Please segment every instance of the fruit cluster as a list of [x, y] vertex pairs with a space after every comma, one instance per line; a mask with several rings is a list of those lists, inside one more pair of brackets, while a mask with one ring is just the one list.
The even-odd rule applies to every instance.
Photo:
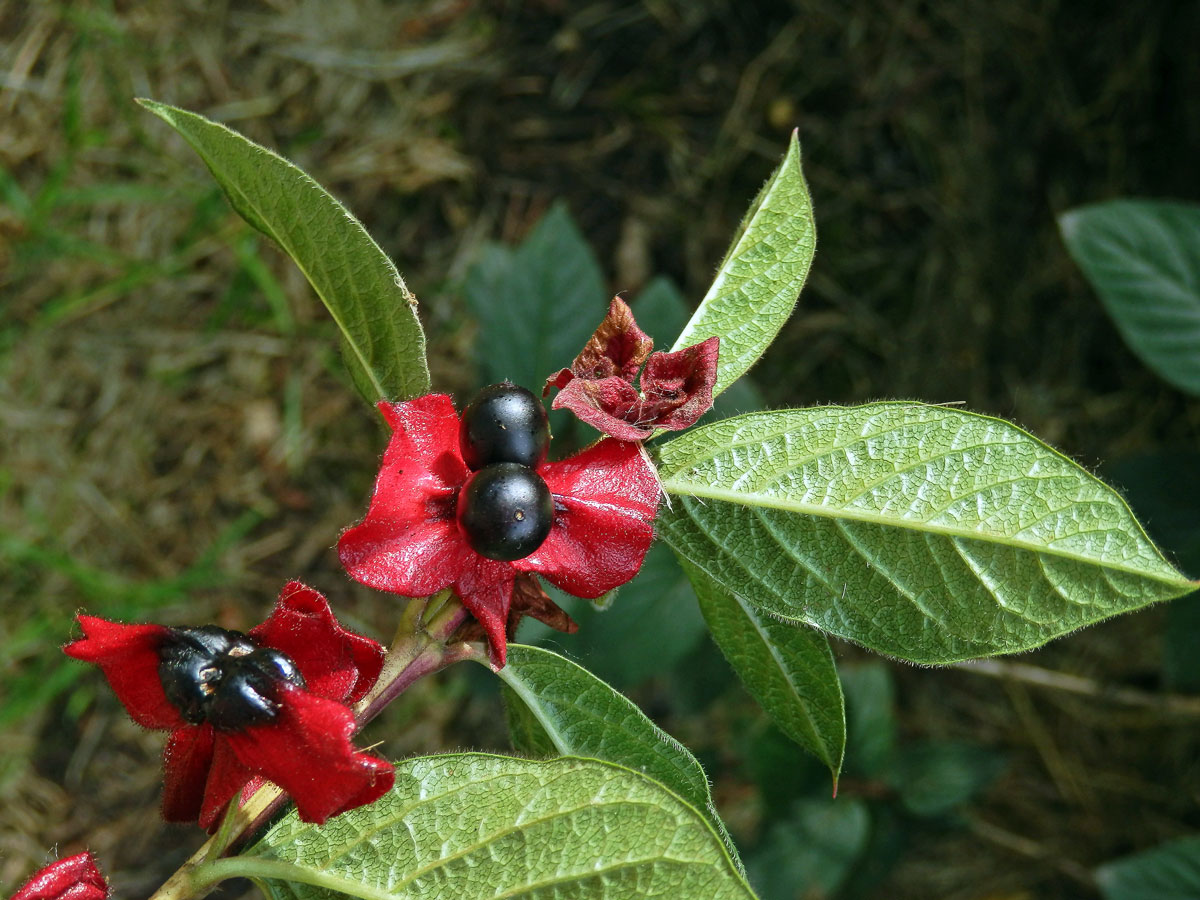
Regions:
[[506, 382], [485, 387], [466, 408], [461, 416], [460, 443], [462, 458], [473, 472], [461, 489], [457, 505], [457, 522], [470, 547], [480, 555], [497, 561], [521, 560], [538, 550], [549, 534], [554, 521], [554, 504], [548, 486], [536, 470], [546, 459], [550, 435], [547, 415], [541, 401], [527, 389]]

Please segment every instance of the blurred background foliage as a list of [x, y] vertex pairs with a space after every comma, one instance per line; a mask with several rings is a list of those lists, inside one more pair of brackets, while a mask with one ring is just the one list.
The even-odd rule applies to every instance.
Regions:
[[[819, 226], [818, 257], [798, 311], [733, 408], [915, 397], [1009, 417], [1121, 486], [1153, 534], [1190, 575], [1200, 574], [1196, 481], [1200, 404], [1159, 380], [1127, 350], [1060, 243], [1054, 216], [1069, 207], [1123, 195], [1197, 199], [1200, 6], [1193, 3], [1092, 4], [1078, 0], [855, 3], [644, 0], [118, 2], [0, 0], [0, 841], [0, 885], [15, 885], [51, 853], [92, 847], [124, 896], [146, 896], [199, 841], [198, 833], [157, 824], [159, 736], [138, 732], [94, 676], [59, 660], [73, 612], [250, 627], [292, 576], [319, 587], [353, 623], [386, 640], [395, 602], [348, 583], [331, 551], [340, 530], [361, 516], [385, 436], [339, 367], [334, 329], [294, 266], [240, 221], [184, 144], [130, 101], [142, 94], [211, 115], [295, 160], [348, 204], [392, 256], [421, 300], [436, 387], [465, 395], [496, 373], [480, 297], [512, 287], [506, 270], [550, 210], [592, 255], [571, 281], [598, 321], [613, 290], [661, 311], [659, 343], [672, 341], [672, 316], [700, 299], [743, 211], [798, 126]], [[654, 565], [605, 612], [580, 611], [584, 629], [553, 644], [611, 678], [707, 764], [717, 800], [766, 900], [830, 896], [980, 898], [1096, 897], [1095, 866], [1200, 829], [1200, 703], [1186, 635], [1200, 636], [1200, 616], [1181, 603], [1171, 619], [1176, 651], [1164, 654], [1165, 608], [1127, 617], [984, 670], [906, 668], [838, 644], [852, 724], [846, 774], [835, 802], [820, 768], [769, 726], [730, 677], [668, 566]], [[392, 754], [507, 745], [493, 680], [480, 670], [420, 683], [367, 734]]]

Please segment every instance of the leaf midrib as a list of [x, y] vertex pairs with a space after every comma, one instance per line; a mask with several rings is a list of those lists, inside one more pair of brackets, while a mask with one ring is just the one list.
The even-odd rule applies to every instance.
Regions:
[[973, 540], [1007, 546], [1037, 554], [1045, 554], [1085, 564], [1113, 570], [1175, 586], [1200, 584], [1183, 577], [1172, 578], [1160, 572], [1105, 560], [1009, 537], [958, 529], [926, 522], [907, 520], [897, 520], [865, 511], [832, 510], [827, 506], [802, 502], [772, 495], [755, 494], [700, 484], [676, 482], [669, 476], [661, 481], [664, 490], [681, 497], [718, 500], [736, 505], [768, 508], [820, 518], [849, 521], [934, 534], [954, 539]]

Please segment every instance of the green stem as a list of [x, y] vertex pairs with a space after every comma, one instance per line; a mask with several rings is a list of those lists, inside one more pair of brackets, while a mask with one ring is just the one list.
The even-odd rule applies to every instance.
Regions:
[[193, 872], [192, 881], [197, 887], [211, 887], [224, 880], [236, 877], [244, 877], [254, 879], [274, 879], [307, 884], [366, 900], [395, 900], [394, 895], [371, 887], [361, 882], [340, 878], [325, 871], [299, 867], [281, 860], [244, 857], [231, 857], [200, 866]]

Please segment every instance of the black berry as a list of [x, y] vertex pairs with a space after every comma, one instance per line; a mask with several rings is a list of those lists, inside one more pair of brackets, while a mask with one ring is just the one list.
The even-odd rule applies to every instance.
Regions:
[[485, 387], [463, 411], [460, 428], [460, 442], [463, 459], [473, 471], [495, 463], [514, 463], [530, 467], [539, 466], [546, 458], [550, 436], [547, 415], [540, 399], [524, 388], [506, 382]]
[[214, 626], [174, 630], [160, 651], [159, 676], [167, 698], [190, 724], [210, 723], [218, 730], [233, 731], [271, 721], [278, 709], [276, 699], [280, 683], [285, 680], [303, 688], [303, 679], [292, 660], [280, 651], [259, 646], [246, 635]]
[[505, 462], [487, 466], [474, 473], [465, 484], [458, 498], [457, 517], [459, 526], [473, 550], [490, 559], [512, 561], [527, 557], [539, 548], [550, 532], [554, 517], [553, 501], [546, 483], [532, 469], [522, 465]]

